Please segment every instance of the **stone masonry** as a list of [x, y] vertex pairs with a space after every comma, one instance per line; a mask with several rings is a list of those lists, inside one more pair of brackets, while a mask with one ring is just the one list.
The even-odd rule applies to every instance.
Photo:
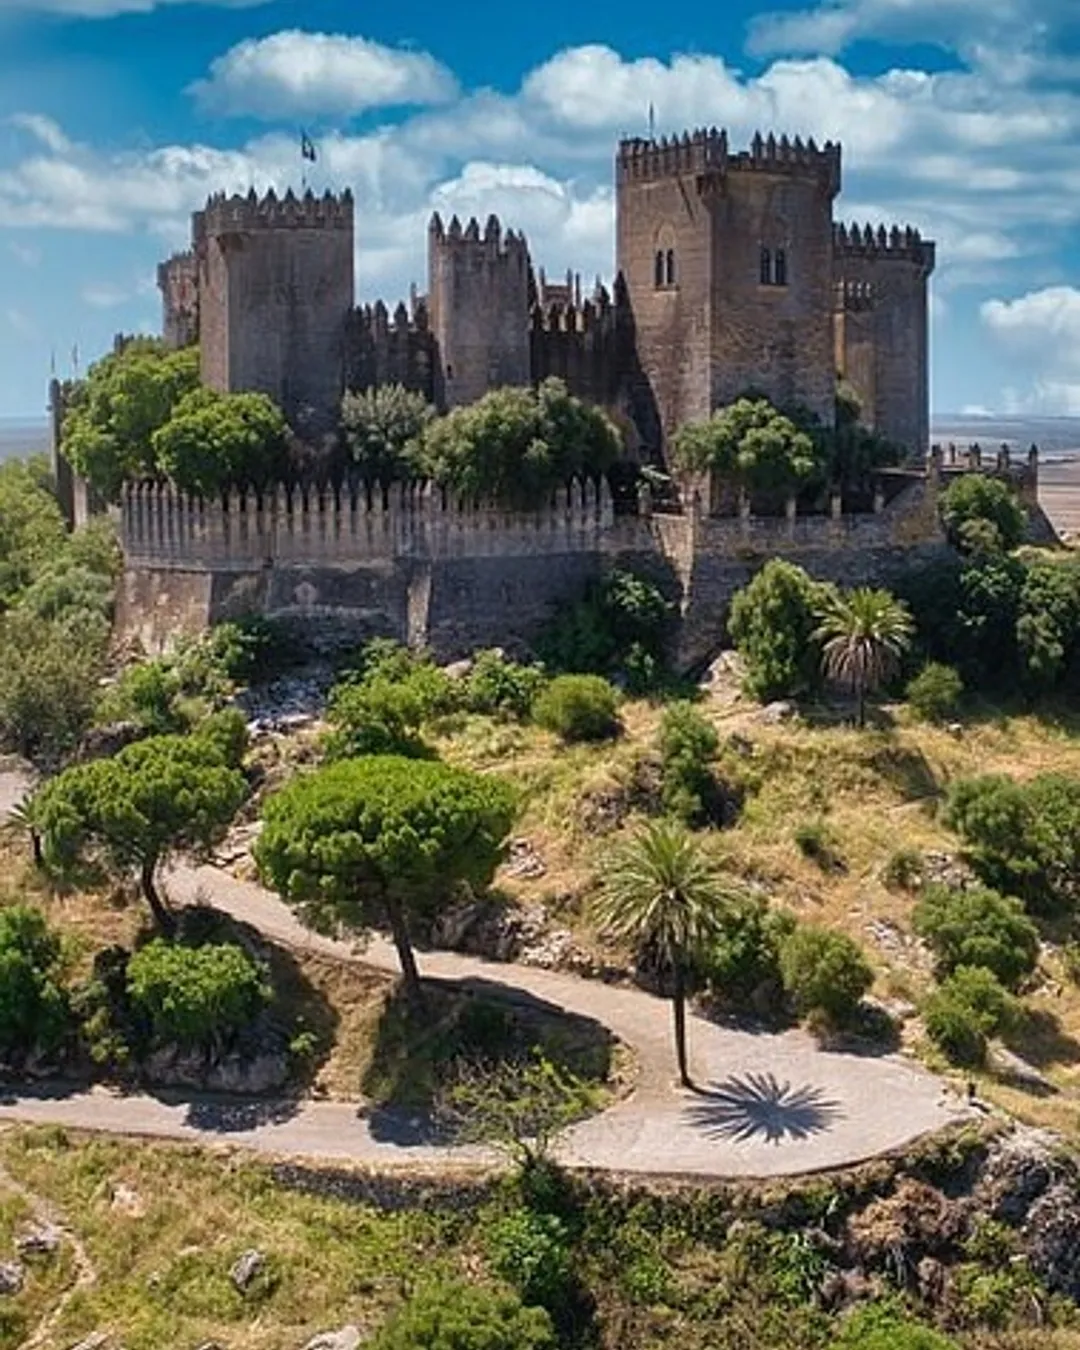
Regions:
[[855, 387], [865, 423], [921, 459], [928, 447], [927, 283], [935, 263], [934, 246], [911, 229], [851, 227], [835, 224], [832, 210], [841, 186], [841, 146], [757, 135], [747, 150], [733, 149], [723, 131], [704, 129], [673, 138], [624, 140], [616, 155], [617, 247], [611, 291], [599, 284], [583, 299], [579, 278], [551, 286], [534, 269], [525, 238], [491, 216], [485, 224], [433, 217], [428, 234], [428, 291], [391, 311], [382, 303], [356, 308], [352, 195], [213, 197], [193, 219], [193, 247], [159, 268], [166, 339], [177, 346], [199, 339], [204, 382], [219, 390], [262, 390], [277, 399], [301, 436], [321, 434], [335, 425], [342, 393], [396, 382], [418, 390], [442, 409], [470, 402], [496, 386], [533, 384], [557, 374], [579, 395], [608, 409], [622, 425], [639, 460], [661, 461], [671, 433], [749, 390], [760, 391], [781, 406], [803, 406], [831, 424], [837, 373]]

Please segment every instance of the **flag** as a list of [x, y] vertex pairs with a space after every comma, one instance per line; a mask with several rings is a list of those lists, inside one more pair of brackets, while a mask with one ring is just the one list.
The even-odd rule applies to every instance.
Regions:
[[313, 142], [306, 132], [302, 130], [301, 137], [301, 155], [303, 160], [313, 162], [317, 161], [317, 153], [316, 148]]

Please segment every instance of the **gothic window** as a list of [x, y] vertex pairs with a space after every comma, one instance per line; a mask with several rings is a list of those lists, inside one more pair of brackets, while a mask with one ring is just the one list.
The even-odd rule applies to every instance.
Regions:
[[674, 286], [676, 278], [675, 271], [675, 255], [673, 249], [667, 249], [665, 257], [665, 278], [667, 286]]
[[786, 251], [783, 249], [777, 249], [775, 253], [774, 264], [774, 284], [778, 286], [787, 286], [787, 266]]
[[763, 246], [760, 251], [759, 268], [759, 280], [762, 285], [772, 285], [772, 257], [770, 249]]
[[662, 287], [665, 283], [665, 260], [663, 250], [658, 250], [655, 255], [654, 268], [654, 284], [656, 288]]

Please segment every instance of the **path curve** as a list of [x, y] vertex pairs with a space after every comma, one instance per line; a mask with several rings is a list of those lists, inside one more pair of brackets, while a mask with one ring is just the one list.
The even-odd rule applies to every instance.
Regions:
[[[688, 1018], [691, 1068], [704, 1093], [688, 1094], [673, 1081], [670, 1004], [641, 990], [609, 986], [568, 974], [500, 963], [444, 952], [427, 952], [418, 954], [421, 975], [452, 981], [483, 981], [510, 994], [521, 991], [603, 1024], [636, 1052], [641, 1070], [633, 1094], [569, 1131], [563, 1151], [567, 1163], [641, 1174], [759, 1177], [789, 1175], [849, 1165], [893, 1149], [968, 1116], [967, 1108], [937, 1078], [899, 1056], [825, 1052], [801, 1029], [775, 1034], [721, 1026], [695, 1015]], [[476, 1150], [449, 1149], [387, 1137], [350, 1103], [311, 1101], [277, 1111], [271, 1102], [247, 1102], [226, 1106], [180, 1094], [120, 1095], [104, 1088], [87, 1091], [22, 1093], [0, 1100], [0, 1118], [45, 1121], [113, 1132], [232, 1142], [266, 1152], [385, 1164], [477, 1158]], [[214, 868], [177, 865], [166, 880], [172, 903], [208, 902], [285, 945], [397, 972], [393, 946], [378, 938], [362, 949], [310, 933], [275, 895]]]

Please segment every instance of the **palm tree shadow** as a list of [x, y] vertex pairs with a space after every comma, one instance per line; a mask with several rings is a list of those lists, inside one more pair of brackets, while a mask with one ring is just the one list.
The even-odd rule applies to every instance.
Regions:
[[798, 1086], [778, 1080], [772, 1073], [748, 1073], [742, 1077], [734, 1076], [699, 1090], [699, 1099], [687, 1107], [687, 1115], [691, 1123], [710, 1137], [742, 1142], [758, 1139], [775, 1145], [787, 1140], [800, 1141], [825, 1131], [844, 1116], [839, 1103], [827, 1097], [822, 1089], [809, 1085]]

